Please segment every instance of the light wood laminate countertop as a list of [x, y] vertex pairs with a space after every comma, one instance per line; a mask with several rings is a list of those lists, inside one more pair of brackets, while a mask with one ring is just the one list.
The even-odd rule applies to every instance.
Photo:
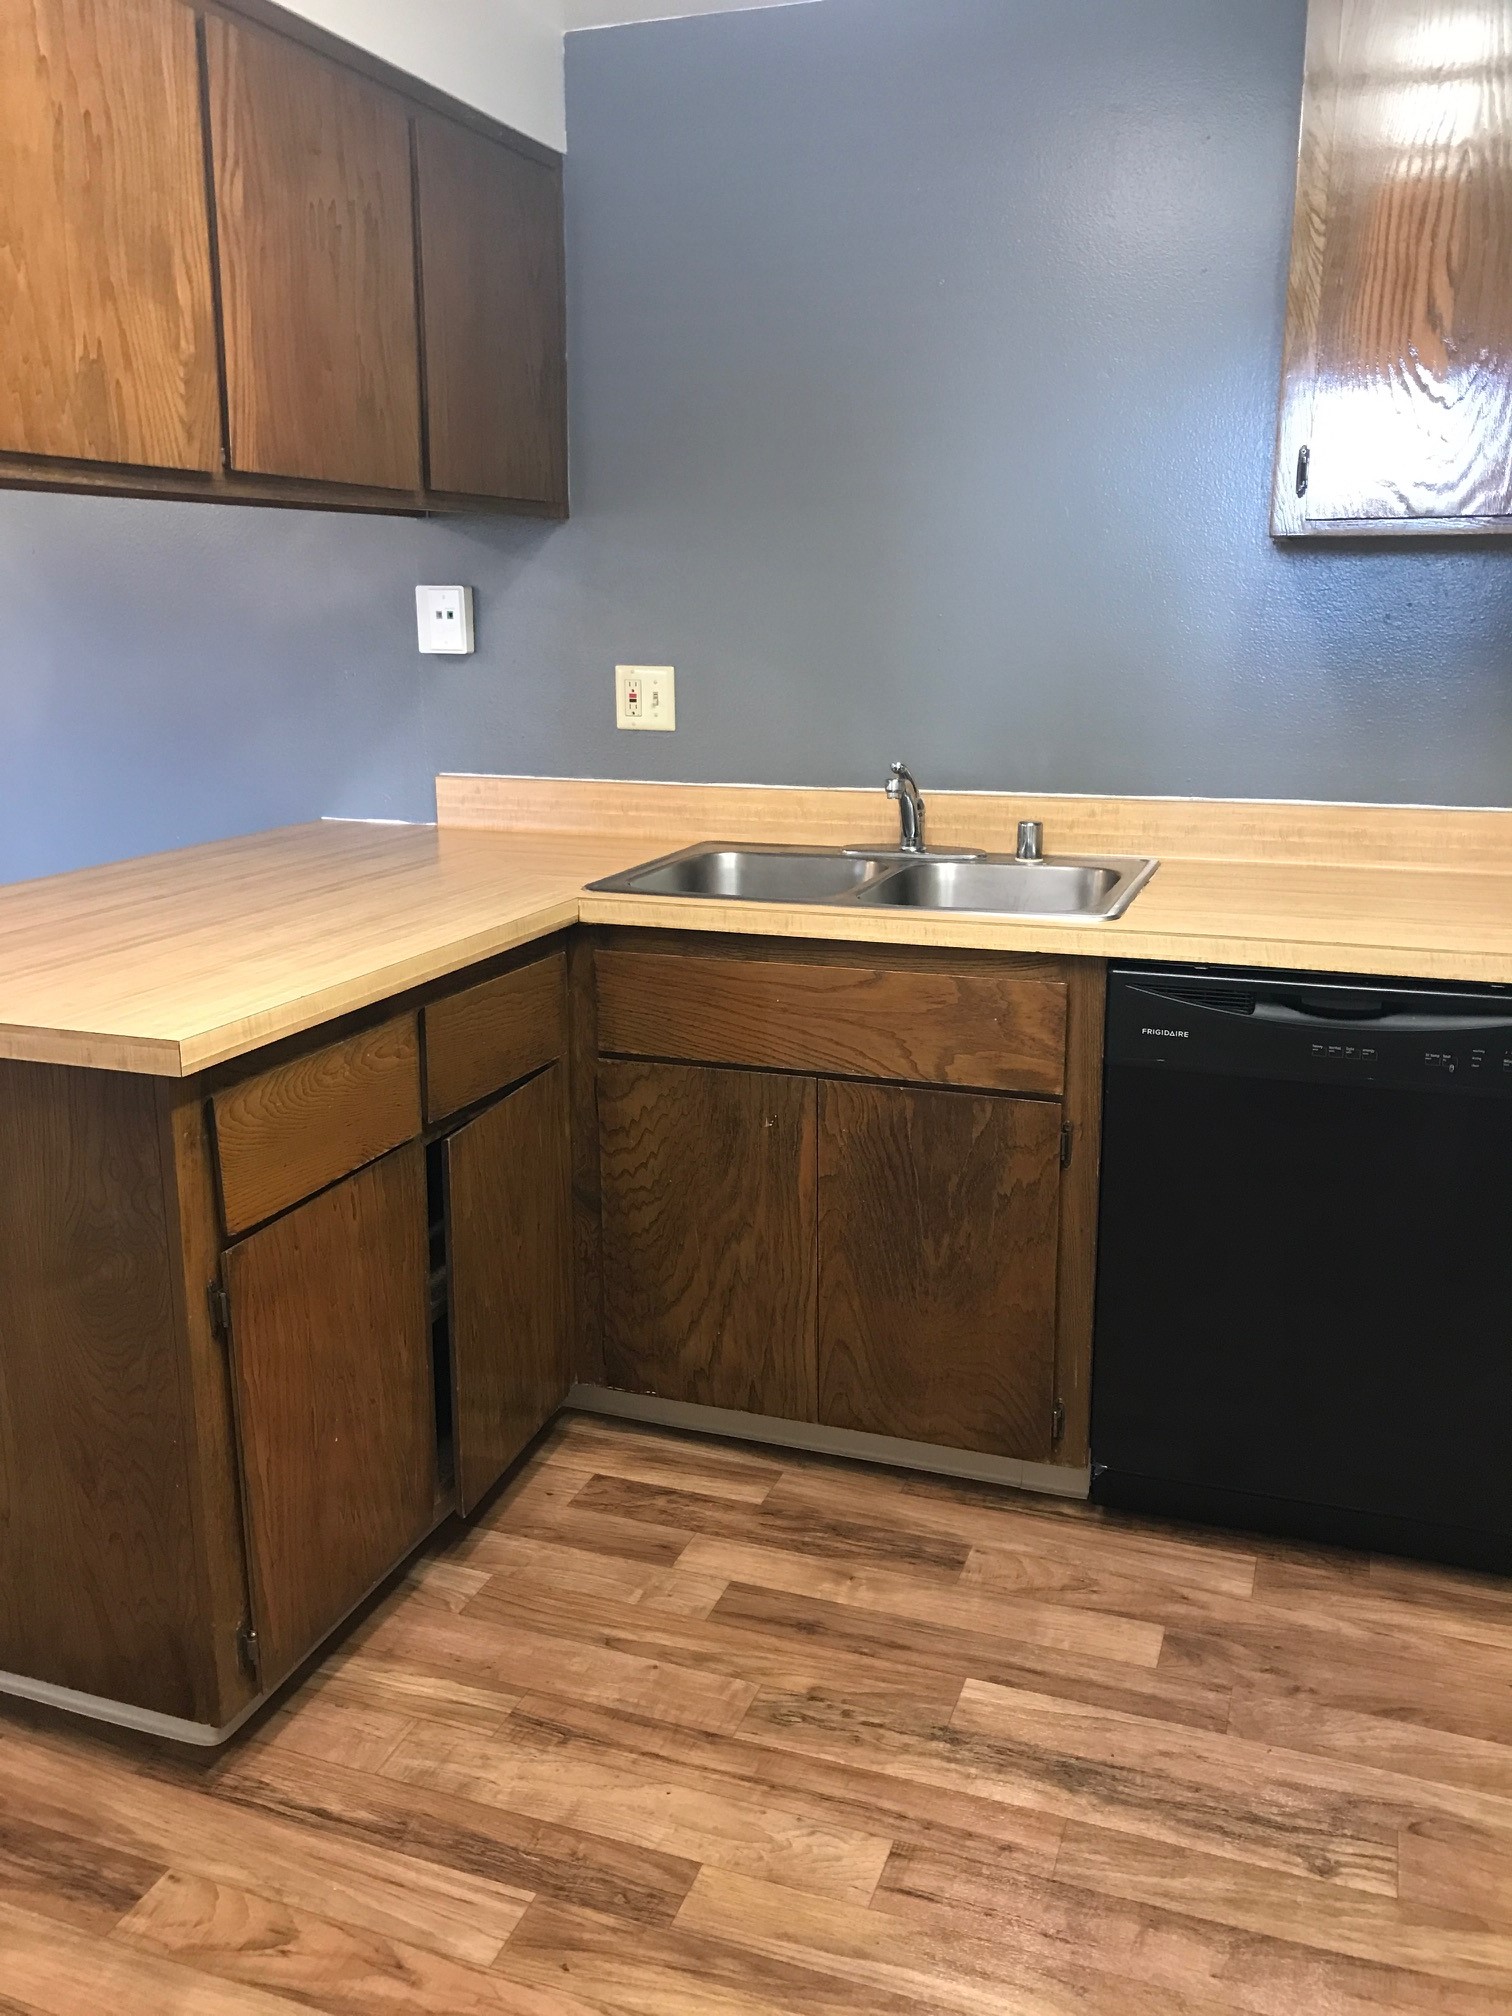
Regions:
[[0, 1056], [182, 1077], [442, 977], [576, 923], [583, 883], [633, 863], [639, 852], [606, 841], [497, 835], [383, 824], [320, 822], [0, 888]]
[[1312, 861], [1169, 857], [1122, 921], [1076, 926], [856, 909], [775, 906], [592, 895], [585, 884], [687, 843], [688, 831], [652, 834], [629, 818], [618, 832], [492, 831], [329, 821], [0, 888], [0, 1057], [185, 1077], [580, 922], [876, 943], [1339, 971], [1512, 984], [1512, 872], [1470, 867], [1373, 867]]

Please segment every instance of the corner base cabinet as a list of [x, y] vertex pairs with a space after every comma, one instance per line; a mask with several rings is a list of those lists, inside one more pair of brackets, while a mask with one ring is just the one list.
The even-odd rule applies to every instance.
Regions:
[[472, 1510], [559, 1406], [571, 1382], [572, 1305], [564, 957], [552, 947], [496, 962], [469, 986], [453, 982], [189, 1081], [0, 1061], [0, 1689], [190, 1741], [218, 1741], [298, 1666], [454, 1509]]

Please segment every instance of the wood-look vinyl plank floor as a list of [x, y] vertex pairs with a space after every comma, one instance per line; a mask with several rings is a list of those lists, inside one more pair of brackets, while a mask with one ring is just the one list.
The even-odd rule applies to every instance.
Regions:
[[1379, 2016], [1505, 2016], [1512, 2007], [1512, 1583], [1139, 1521], [1003, 1492], [568, 1416], [473, 1523], [446, 1529], [319, 1666], [221, 1753], [206, 1757], [14, 1705], [0, 1708], [0, 2016], [494, 2016]]

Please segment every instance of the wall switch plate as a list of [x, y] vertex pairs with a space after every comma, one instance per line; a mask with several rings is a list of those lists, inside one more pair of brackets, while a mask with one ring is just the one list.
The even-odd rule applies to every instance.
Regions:
[[419, 649], [424, 655], [468, 655], [475, 650], [473, 589], [465, 586], [416, 586], [416, 597]]
[[676, 731], [675, 695], [675, 669], [669, 666], [654, 667], [621, 665], [616, 667], [617, 728], [624, 730]]

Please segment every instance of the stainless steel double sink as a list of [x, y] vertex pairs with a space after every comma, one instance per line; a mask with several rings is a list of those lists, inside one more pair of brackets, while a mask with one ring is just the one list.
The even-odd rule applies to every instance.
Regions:
[[886, 850], [805, 849], [779, 846], [700, 844], [591, 884], [593, 891], [723, 901], [897, 909], [944, 914], [967, 914], [1068, 922], [1104, 922], [1120, 917], [1155, 873], [1158, 861], [1135, 857], [1022, 859], [949, 850], [920, 853]]

